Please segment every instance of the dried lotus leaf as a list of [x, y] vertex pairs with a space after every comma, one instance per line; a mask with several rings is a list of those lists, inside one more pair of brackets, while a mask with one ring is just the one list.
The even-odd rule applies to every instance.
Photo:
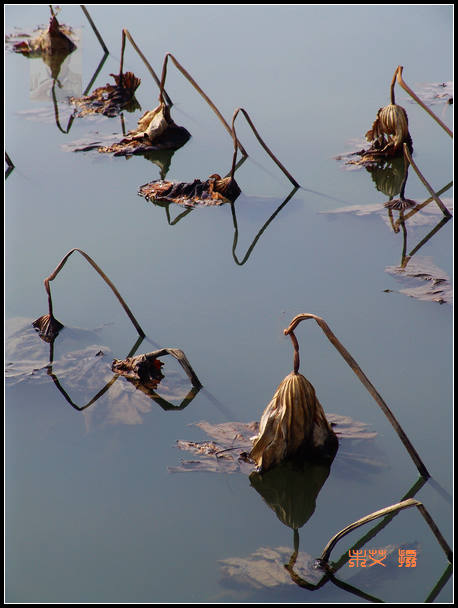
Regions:
[[148, 200], [168, 203], [172, 202], [186, 206], [203, 205], [218, 205], [229, 202], [233, 202], [239, 195], [241, 191], [234, 179], [230, 177], [222, 178], [217, 174], [213, 174], [207, 180], [203, 182], [197, 179], [190, 183], [184, 182], [172, 182], [160, 180], [155, 181], [145, 184], [139, 188], [139, 194]]
[[131, 72], [127, 72], [123, 74], [109, 74], [115, 79], [115, 85], [107, 83], [106, 85], [96, 89], [89, 95], [78, 98], [72, 97], [69, 101], [79, 108], [79, 116], [82, 117], [91, 114], [101, 114], [112, 117], [117, 115], [123, 110], [135, 110], [140, 106], [134, 96], [136, 90], [142, 81]]

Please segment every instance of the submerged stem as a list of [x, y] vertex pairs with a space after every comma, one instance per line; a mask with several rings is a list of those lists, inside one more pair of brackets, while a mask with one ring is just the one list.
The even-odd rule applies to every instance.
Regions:
[[308, 313], [300, 314], [293, 318], [288, 328], [284, 330], [284, 335], [290, 335], [302, 320], [310, 319], [314, 319], [324, 332], [326, 336], [352, 369], [380, 407], [399, 436], [417, 467], [421, 475], [427, 479], [430, 475], [413, 446], [400, 425], [386, 403], [366, 376], [360, 367], [350, 354], [340, 342], [323, 319], [313, 314]]

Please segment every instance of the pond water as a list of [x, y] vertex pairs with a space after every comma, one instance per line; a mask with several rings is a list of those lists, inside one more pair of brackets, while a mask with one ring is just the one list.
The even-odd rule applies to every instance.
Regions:
[[[170, 62], [166, 82], [175, 122], [189, 129], [193, 137], [172, 155], [169, 168], [138, 155], [128, 158], [73, 150], [79, 143], [121, 137], [157, 102], [158, 89], [141, 59], [128, 41], [123, 66], [143, 80], [135, 95], [142, 109], [115, 117], [72, 118], [68, 96], [80, 96], [89, 84], [105, 53], [79, 5], [64, 5], [57, 19], [73, 28], [80, 41], [54, 83], [45, 62], [6, 50], [5, 146], [14, 167], [5, 182], [5, 316], [6, 320], [5, 457], [6, 492], [5, 599], [11, 603], [311, 603], [451, 601], [453, 581], [444, 551], [417, 509], [405, 509], [359, 544], [381, 519], [344, 536], [330, 557], [339, 566], [333, 579], [312, 588], [322, 574], [309, 567], [335, 533], [367, 514], [412, 496], [424, 505], [449, 545], [452, 538], [452, 310], [451, 293], [453, 220], [446, 222], [434, 201], [400, 225], [384, 206], [387, 188], [364, 168], [351, 167], [335, 157], [360, 149], [379, 108], [389, 103], [389, 87], [396, 66], [404, 65], [403, 79], [419, 94], [452, 78], [452, 6], [368, 6], [242, 5], [87, 6], [109, 52], [90, 89], [106, 84], [119, 69], [122, 28], [126, 28], [158, 74], [168, 51], [187, 69], [229, 122], [235, 108], [244, 107], [267, 145], [302, 187], [296, 190], [260, 146], [242, 115], [236, 121], [237, 134], [249, 155], [235, 174], [242, 193], [233, 205], [186, 209], [154, 204], [137, 195], [138, 186], [160, 178], [187, 182], [230, 171], [233, 142], [210, 108]], [[370, 435], [342, 442], [334, 461], [318, 485], [306, 474], [263, 489], [243, 471], [229, 472], [215, 458], [212, 472], [195, 453], [180, 450], [176, 440], [205, 441], [209, 435], [195, 423], [256, 422], [292, 365], [292, 345], [282, 331], [299, 312], [322, 316], [359, 364], [393, 412], [432, 476], [424, 481], [399, 438], [380, 408], [313, 320], [295, 330], [301, 349], [301, 371], [314, 386], [325, 411], [364, 424]], [[452, 180], [452, 139], [398, 86], [396, 101], [408, 111], [415, 161], [436, 193]], [[111, 361], [165, 347], [182, 349], [204, 387], [190, 394], [190, 383], [177, 361], [166, 355], [156, 401], [110, 371]], [[85, 251], [112, 280], [147, 336], [138, 344], [138, 333], [111, 291], [82, 256], [75, 252], [51, 285], [54, 313], [65, 326], [51, 345], [41, 340], [31, 323], [48, 311], [43, 281], [72, 247]], [[28, 32], [49, 21], [46, 5], [6, 5], [6, 34]], [[387, 551], [384, 563], [350, 568], [348, 550]], [[423, 203], [430, 195], [411, 169], [405, 196]], [[453, 106], [436, 99], [430, 107], [451, 127]], [[399, 565], [399, 550], [416, 551], [416, 566]], [[300, 510], [301, 525], [292, 523], [288, 508]], [[405, 253], [413, 253], [406, 271], [398, 272]], [[451, 187], [440, 198], [451, 210]], [[297, 563], [289, 563], [299, 536]]]

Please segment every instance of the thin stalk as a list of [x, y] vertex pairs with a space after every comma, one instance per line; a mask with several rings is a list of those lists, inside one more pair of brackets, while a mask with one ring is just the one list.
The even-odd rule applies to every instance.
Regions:
[[95, 34], [105, 53], [108, 54], [109, 52], [98, 30], [88, 12], [85, 6], [86, 5], [80, 5], [81, 8], [89, 22]]
[[232, 120], [232, 134], [234, 145], [234, 150], [231, 174], [232, 178], [235, 170], [237, 153], [237, 145], [238, 141], [235, 130], [235, 120], [239, 112], [242, 112], [251, 128], [258, 141], [267, 153], [292, 183], [295, 187], [299, 188], [300, 185], [291, 175], [276, 157], [261, 138], [249, 116], [245, 109], [241, 108], [237, 108], [234, 112]]
[[436, 598], [439, 594], [442, 589], [451, 577], [453, 570], [452, 564], [449, 564], [442, 575], [439, 580], [436, 584], [433, 589], [423, 603], [433, 603]]
[[420, 180], [426, 188], [445, 216], [452, 217], [452, 215], [439, 198], [436, 194], [426, 179], [422, 174], [413, 160], [406, 143], [403, 144], [404, 153], [405, 157], [416, 173]]
[[145, 334], [127, 305], [115, 286], [107, 276], [90, 256], [80, 249], [74, 248], [67, 253], [55, 269], [44, 281], [45, 288], [48, 296], [49, 313], [51, 317], [53, 317], [53, 313], [51, 293], [49, 283], [54, 280], [73, 252], [77, 251], [87, 260], [112, 290], [131, 321], [135, 327], [140, 336], [145, 336]]
[[126, 36], [136, 51], [142, 59], [157, 85], [159, 87], [165, 98], [167, 105], [171, 107], [173, 103], [165, 90], [161, 89], [161, 83], [156, 73], [133, 39], [131, 35], [127, 29], [122, 29], [122, 46], [121, 53], [120, 72], [120, 76], [122, 79], [123, 67], [123, 63], [125, 47], [125, 42]]
[[418, 454], [388, 406], [364, 373], [360, 367], [350, 354], [340, 342], [323, 319], [313, 314], [305, 313], [296, 316], [291, 322], [289, 327], [283, 331], [285, 335], [290, 335], [301, 321], [307, 319], [314, 319], [323, 331], [329, 340], [342, 356], [355, 373], [385, 414], [406, 448], [422, 476], [426, 478], [430, 477], [430, 475]]
[[108, 52], [105, 52], [94, 73], [84, 92], [83, 91], [83, 96], [87, 95], [91, 89], [93, 84], [94, 83], [104, 64], [109, 54]]
[[293, 187], [292, 191], [265, 223], [259, 231], [251, 244], [242, 260], [239, 261], [236, 254], [236, 249], [238, 241], [238, 228], [235, 210], [235, 203], [231, 202], [231, 207], [234, 229], [234, 236], [232, 250], [233, 258], [237, 265], [244, 265], [251, 254], [257, 242], [268, 226], [277, 215], [289, 201], [299, 188]]
[[[205, 100], [220, 120], [227, 131], [232, 137], [232, 130], [224, 118], [215, 105], [186, 70], [176, 59], [171, 53], [166, 53], [163, 64], [160, 86], [159, 102], [163, 102], [163, 95], [166, 76], [168, 59], [169, 57], [177, 68]], [[240, 142], [236, 143], [243, 156], [248, 156]]]
[[361, 526], [374, 520], [411, 507], [417, 507], [435, 536], [445, 553], [451, 563], [453, 559], [453, 553], [434, 522], [422, 503], [415, 499], [411, 498], [376, 511], [352, 523], [333, 536], [327, 544], [322, 553], [319, 559], [325, 563], [329, 561], [330, 554], [337, 542], [346, 535]]
[[412, 90], [408, 86], [404, 81], [402, 77], [403, 66], [398, 66], [395, 75], [398, 83], [418, 104], [427, 112], [428, 112], [433, 119], [453, 138], [453, 132], [444, 124], [440, 118], [436, 116]]
[[394, 73], [390, 87], [390, 103], [393, 105], [395, 105], [395, 92], [394, 90], [397, 76], [398, 70], [400, 68], [397, 68]]

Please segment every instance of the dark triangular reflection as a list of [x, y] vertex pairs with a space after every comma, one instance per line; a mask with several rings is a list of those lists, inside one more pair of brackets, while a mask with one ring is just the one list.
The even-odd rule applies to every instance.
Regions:
[[268, 506], [272, 509], [283, 524], [294, 530], [298, 530], [308, 521], [315, 511], [318, 494], [329, 476], [330, 466], [306, 462], [300, 463], [288, 459], [265, 473], [252, 472], [249, 477], [251, 485], [262, 497]]
[[[100, 390], [84, 405], [79, 405], [74, 402], [66, 391], [62, 386], [57, 376], [53, 371], [54, 351], [54, 346], [55, 336], [52, 340], [48, 340], [50, 344], [50, 352], [47, 373], [51, 378], [58, 389], [70, 405], [75, 409], [79, 411], [83, 411], [92, 405], [103, 395], [104, 395], [119, 377], [119, 374], [114, 374], [110, 381]], [[144, 338], [143, 336], [140, 336], [135, 343], [129, 352], [128, 357], [133, 356], [138, 349]]]
[[263, 225], [256, 235], [244, 256], [240, 261], [237, 256], [236, 251], [239, 233], [236, 213], [235, 202], [230, 203], [231, 207], [234, 229], [234, 234], [232, 250], [233, 259], [237, 265], [244, 265], [250, 256], [259, 239], [270, 224], [291, 199], [299, 188], [294, 186], [291, 191], [275, 211]]

